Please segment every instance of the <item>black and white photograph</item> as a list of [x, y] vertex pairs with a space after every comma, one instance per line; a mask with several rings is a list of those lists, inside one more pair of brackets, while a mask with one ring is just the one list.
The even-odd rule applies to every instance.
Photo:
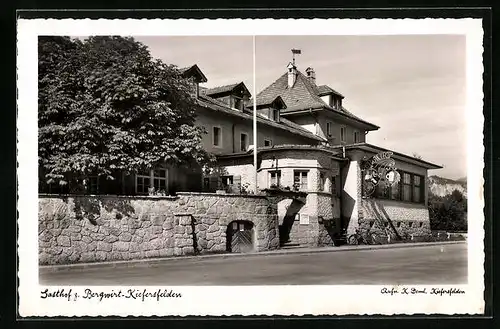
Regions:
[[[21, 50], [28, 64], [19, 68], [19, 81], [28, 83], [19, 93], [20, 118], [29, 118], [20, 133], [19, 157], [20, 169], [29, 171], [33, 181], [20, 184], [19, 191], [32, 199], [18, 220], [31, 228], [20, 227], [20, 274], [29, 275], [37, 292], [25, 312], [42, 315], [100, 315], [345, 314], [482, 313], [483, 247], [482, 180], [483, 148], [470, 145], [482, 139], [481, 24], [453, 19], [442, 22], [443, 32], [418, 24], [419, 20], [401, 21], [399, 33], [363, 22], [358, 33], [353, 30], [317, 30], [327, 25], [312, 21], [304, 23], [305, 30], [285, 29], [294, 21], [275, 22], [278, 33], [274, 33], [269, 22], [253, 32], [243, 21], [232, 33], [220, 32], [235, 22], [187, 22], [207, 29], [197, 35], [179, 21], [167, 21], [135, 35], [132, 22], [115, 22], [105, 29], [72, 26], [70, 21], [37, 30], [27, 22], [25, 26], [32, 51]], [[207, 300], [206, 289], [221, 289], [221, 304], [189, 309], [190, 300]], [[328, 305], [327, 294], [347, 295], [345, 305]], [[354, 288], [369, 295], [362, 303], [346, 292]], [[247, 295], [242, 305], [236, 305], [226, 296]], [[288, 298], [304, 298], [299, 304], [289, 307]]]

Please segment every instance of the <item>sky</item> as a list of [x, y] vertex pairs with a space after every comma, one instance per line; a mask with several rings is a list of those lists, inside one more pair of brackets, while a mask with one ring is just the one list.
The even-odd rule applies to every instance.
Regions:
[[[352, 113], [380, 127], [378, 131], [367, 133], [367, 143], [410, 155], [417, 153], [425, 160], [445, 167], [430, 171], [429, 175], [435, 174], [446, 178], [457, 179], [466, 176], [466, 126], [465, 113], [466, 91], [466, 66], [465, 37], [460, 35], [394, 35], [390, 36], [257, 36], [255, 57], [256, 65], [256, 92], [258, 93], [286, 72], [286, 67], [292, 58], [291, 48], [301, 49], [301, 54], [296, 56], [296, 65], [304, 74], [307, 67], [315, 68], [317, 85], [326, 84], [344, 95], [343, 105]], [[203, 86], [212, 87], [243, 81], [253, 95], [253, 42], [251, 36], [199, 36], [169, 37], [137, 37], [136, 39], [149, 47], [153, 57], [161, 59], [166, 63], [184, 67], [197, 63], [209, 81]], [[482, 109], [478, 109], [478, 115], [482, 114]]]

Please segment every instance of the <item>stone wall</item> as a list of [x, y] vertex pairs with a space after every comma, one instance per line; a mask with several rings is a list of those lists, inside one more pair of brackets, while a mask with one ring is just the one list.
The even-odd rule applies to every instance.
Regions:
[[368, 199], [363, 199], [361, 203], [360, 212], [360, 228], [362, 231], [377, 232], [384, 235], [389, 235], [393, 238], [402, 237], [406, 235], [412, 235], [416, 236], [427, 235], [431, 233], [430, 227], [429, 212], [427, 207], [422, 204], [415, 204], [404, 202], [390, 200]]
[[76, 196], [60, 197], [45, 195], [39, 196], [39, 261], [40, 265], [86, 262], [126, 260], [226, 251], [226, 230], [231, 221], [240, 220], [251, 221], [254, 226], [254, 249], [258, 251], [275, 249], [279, 247], [277, 212], [276, 206], [271, 204], [267, 198], [262, 196], [221, 195], [206, 193], [180, 193], [177, 197]]

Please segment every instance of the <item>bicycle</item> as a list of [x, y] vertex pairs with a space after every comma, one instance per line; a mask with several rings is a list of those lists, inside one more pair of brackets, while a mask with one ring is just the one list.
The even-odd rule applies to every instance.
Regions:
[[359, 230], [356, 230], [356, 232], [352, 234], [347, 237], [347, 243], [350, 245], [357, 245], [362, 244], [366, 245], [383, 244], [384, 237], [379, 234], [374, 232], [367, 234], [363, 234], [359, 233]]

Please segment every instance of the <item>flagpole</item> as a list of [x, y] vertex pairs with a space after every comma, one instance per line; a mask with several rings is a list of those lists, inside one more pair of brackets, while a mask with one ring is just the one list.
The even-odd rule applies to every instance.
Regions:
[[255, 176], [255, 194], [257, 194], [258, 188], [257, 189], [258, 184], [257, 173], [257, 121], [256, 96], [256, 49], [255, 34], [253, 37], [253, 101], [253, 142], [254, 146], [253, 153], [254, 166]]

